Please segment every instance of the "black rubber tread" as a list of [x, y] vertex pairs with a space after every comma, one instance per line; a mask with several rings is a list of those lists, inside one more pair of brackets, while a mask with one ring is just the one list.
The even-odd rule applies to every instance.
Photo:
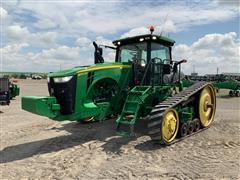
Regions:
[[204, 131], [210, 127], [207, 127], [200, 129], [196, 132], [191, 133], [193, 134], [189, 134], [184, 137], [178, 138], [174, 140], [174, 141], [169, 144], [167, 144], [162, 141], [159, 140], [162, 138], [160, 134], [159, 133], [157, 137], [157, 133], [154, 137], [153, 135], [153, 139], [151, 136], [152, 141], [156, 143], [156, 144], [165, 145], [165, 146], [167, 145], [171, 145], [181, 141], [184, 140], [184, 139], [194, 135], [203, 131]]
[[155, 121], [151, 121], [153, 122], [148, 123], [148, 128], [150, 128], [160, 124], [161, 122], [157, 120]]
[[[177, 139], [170, 143], [165, 142], [161, 136], [162, 134], [161, 129], [162, 119], [167, 111], [172, 108], [173, 108], [189, 99], [191, 96], [199, 92], [205, 87], [212, 84], [212, 83], [200, 81], [187, 88], [179, 93], [172, 97], [171, 97], [155, 106], [151, 112], [148, 119], [148, 129], [149, 135], [153, 141], [158, 141], [158, 143], [167, 145], [175, 143], [175, 141], [179, 141], [180, 139], [188, 137], [189, 135], [187, 135], [184, 137]], [[199, 131], [195, 132], [194, 132], [191, 134], [190, 135], [192, 135], [198, 132]], [[203, 129], [199, 129], [200, 132]]]
[[153, 113], [157, 112], [158, 113], [162, 111], [165, 111], [165, 108], [155, 108], [157, 109], [153, 109], [151, 113]]

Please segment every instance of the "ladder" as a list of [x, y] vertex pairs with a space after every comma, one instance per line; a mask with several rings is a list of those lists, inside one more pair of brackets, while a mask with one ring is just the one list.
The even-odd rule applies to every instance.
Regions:
[[[152, 90], [152, 87], [150, 86], [136, 86], [129, 92], [124, 105], [123, 108], [123, 109], [120, 115], [116, 121], [117, 123], [117, 134], [121, 136], [134, 136], [134, 126], [136, 121], [139, 116], [139, 111], [144, 103], [145, 100], [148, 96]], [[125, 126], [125, 130], [124, 128]]]

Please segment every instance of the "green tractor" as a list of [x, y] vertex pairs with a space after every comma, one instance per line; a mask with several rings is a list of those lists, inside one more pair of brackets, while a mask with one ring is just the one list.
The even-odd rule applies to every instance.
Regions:
[[102, 48], [94, 42], [95, 52], [95, 65], [77, 67], [67, 70], [51, 73], [48, 76], [48, 88], [50, 96], [43, 97], [31, 96], [22, 97], [22, 109], [40, 115], [45, 116], [57, 121], [67, 120], [84, 122], [93, 121], [102, 121], [114, 115], [118, 115], [116, 122], [117, 134], [124, 136], [127, 135], [131, 136], [134, 135], [134, 128], [137, 122], [142, 121], [147, 121], [147, 127], [149, 136], [154, 140], [162, 144], [170, 144], [181, 138], [208, 127], [212, 122], [214, 118], [216, 106], [216, 97], [213, 85], [211, 83], [203, 82], [196, 83], [192, 85], [188, 84], [184, 84], [181, 80], [181, 64], [187, 61], [185, 60], [177, 62], [172, 60], [171, 51], [175, 41], [169, 38], [159, 35], [153, 35], [153, 29], [150, 29], [151, 33], [144, 35], [127, 38], [113, 41], [113, 47], [108, 46], [106, 47], [116, 50], [115, 63], [105, 63], [102, 54]]
[[217, 92], [219, 92], [220, 89], [229, 89], [229, 96], [232, 97], [237, 96], [235, 97], [240, 97], [240, 82], [234, 79], [232, 79], [222, 74], [218, 75], [217, 76], [217, 80], [212, 82]]

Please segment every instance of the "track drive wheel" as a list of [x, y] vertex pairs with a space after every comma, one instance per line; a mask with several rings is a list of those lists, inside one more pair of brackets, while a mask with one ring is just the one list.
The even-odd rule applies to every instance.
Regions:
[[212, 85], [206, 85], [208, 86], [204, 87], [200, 94], [199, 105], [199, 116], [201, 124], [204, 127], [208, 127], [212, 122], [214, 118], [216, 109], [216, 96], [214, 88]]
[[179, 117], [177, 111], [174, 109], [169, 109], [165, 114], [163, 117], [162, 124], [162, 128], [161, 126], [162, 132], [162, 139], [165, 144], [170, 144], [175, 138], [178, 132], [179, 126]]

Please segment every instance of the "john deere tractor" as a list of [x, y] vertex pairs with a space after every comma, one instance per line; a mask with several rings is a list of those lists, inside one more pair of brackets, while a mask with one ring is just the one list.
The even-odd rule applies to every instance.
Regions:
[[187, 60], [173, 61], [171, 51], [175, 41], [169, 38], [159, 35], [152, 34], [153, 28], [150, 34], [121, 39], [113, 41], [113, 47], [105, 46], [116, 50], [115, 63], [105, 63], [102, 54], [103, 49], [94, 42], [95, 52], [95, 64], [88, 66], [81, 66], [66, 70], [48, 74], [48, 88], [50, 96], [43, 97], [31, 96], [22, 97], [22, 108], [27, 111], [40, 115], [45, 116], [57, 121], [67, 120], [84, 122], [91, 121], [101, 121], [106, 119], [112, 115], [118, 115], [116, 122], [117, 134], [122, 135], [134, 135], [134, 128], [137, 122], [142, 121], [147, 121], [147, 126], [150, 137], [157, 142], [164, 144], [170, 144], [179, 139], [200, 130], [208, 127], [213, 122], [216, 106], [216, 98], [214, 88], [212, 84], [207, 82], [199, 82], [189, 86], [181, 82], [181, 64]]

